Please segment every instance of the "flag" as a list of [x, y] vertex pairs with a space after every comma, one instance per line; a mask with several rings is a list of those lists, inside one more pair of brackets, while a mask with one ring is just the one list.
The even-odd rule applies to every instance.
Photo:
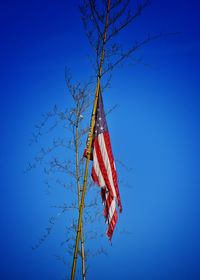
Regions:
[[117, 221], [118, 217], [116, 206], [117, 203], [121, 213], [122, 208], [118, 186], [117, 174], [114, 161], [108, 128], [105, 115], [102, 97], [101, 92], [99, 94], [96, 113], [95, 120], [93, 139], [91, 154], [91, 159], [93, 160], [92, 173], [92, 179], [97, 185], [101, 187], [101, 193], [102, 199], [104, 206], [104, 214], [107, 225], [108, 223], [107, 236], [111, 240]]

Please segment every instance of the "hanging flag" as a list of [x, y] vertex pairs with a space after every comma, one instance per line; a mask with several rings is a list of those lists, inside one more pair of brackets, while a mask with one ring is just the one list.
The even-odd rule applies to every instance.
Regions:
[[[101, 92], [99, 94], [95, 119], [94, 131], [91, 155], [91, 159], [93, 160], [92, 172], [92, 176], [93, 180], [97, 185], [101, 187], [101, 191], [102, 199], [104, 206], [104, 214], [106, 221], [108, 225], [107, 234], [108, 238], [111, 240], [117, 221], [118, 217], [116, 207], [116, 202], [121, 213], [122, 208], [118, 186], [117, 174], [115, 166], [114, 159], [111, 146], [110, 138], [107, 125], [106, 120]], [[84, 154], [86, 157], [86, 152]]]

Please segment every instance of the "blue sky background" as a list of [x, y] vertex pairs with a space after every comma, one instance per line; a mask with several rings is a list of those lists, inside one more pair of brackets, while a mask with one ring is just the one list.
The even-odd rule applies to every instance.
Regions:
[[[138, 52], [138, 57], [142, 57], [147, 66], [139, 64], [133, 65], [128, 63], [114, 72], [110, 89], [104, 94], [104, 102], [107, 109], [118, 103], [118, 108], [107, 117], [115, 157], [133, 169], [129, 173], [118, 166], [120, 178], [125, 179], [129, 186], [121, 185], [120, 189], [123, 206], [123, 212], [117, 226], [118, 231], [113, 238], [113, 246], [109, 245], [107, 239], [103, 240], [109, 252], [108, 256], [100, 256], [89, 260], [88, 279], [134, 279], [139, 280], [200, 279], [199, 254], [200, 249], [199, 200], [200, 193], [199, 162], [199, 116], [200, 87], [199, 78], [200, 52], [200, 40], [199, 1], [161, 1], [155, 0], [133, 27], [125, 32], [122, 37], [125, 46], [149, 32], [172, 31], [181, 31], [180, 35], [164, 38], [150, 44]], [[78, 11], [78, 1], [12, 1], [1, 3], [0, 14], [0, 59], [1, 63], [0, 74], [1, 138], [0, 142], [1, 156], [1, 252], [0, 273], [1, 279], [62, 279], [66, 268], [52, 256], [60, 252], [59, 243], [62, 238], [63, 225], [59, 224], [48, 240], [38, 250], [32, 251], [31, 247], [41, 235], [51, 212], [50, 208], [51, 200], [44, 191], [41, 169], [25, 175], [23, 171], [27, 163], [33, 156], [39, 147], [28, 147], [28, 141], [34, 129], [34, 125], [40, 121], [43, 112], [50, 110], [55, 103], [67, 106], [66, 90], [64, 76], [65, 66], [70, 66], [75, 79], [81, 79], [91, 75], [91, 66], [87, 57], [91, 52], [84, 34]], [[56, 191], [54, 200], [62, 198]], [[125, 228], [130, 234], [120, 234]]]

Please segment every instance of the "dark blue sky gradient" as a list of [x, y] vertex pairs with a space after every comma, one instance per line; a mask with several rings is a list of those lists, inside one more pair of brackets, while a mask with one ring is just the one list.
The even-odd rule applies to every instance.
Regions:
[[[126, 47], [134, 40], [144, 38], [147, 33], [170, 32], [182, 32], [176, 36], [165, 37], [146, 46], [137, 53], [137, 58], [141, 58], [145, 65], [128, 63], [114, 72], [111, 87], [104, 93], [104, 105], [108, 109], [117, 103], [117, 108], [107, 118], [115, 157], [133, 169], [128, 172], [118, 165], [119, 175], [129, 185], [121, 184], [120, 189], [124, 212], [120, 216], [112, 247], [108, 243], [106, 236], [103, 241], [109, 252], [108, 256], [100, 256], [89, 260], [88, 279], [165, 280], [200, 280], [200, 242], [199, 207], [200, 187], [199, 172], [200, 168], [199, 151], [200, 136], [199, 129], [200, 84], [199, 79], [200, 51], [200, 23], [199, 19], [200, 7], [199, 1], [162, 1], [154, 0], [151, 5], [132, 27], [123, 33], [121, 39]], [[64, 197], [54, 190], [56, 197], [51, 198], [44, 193], [41, 170], [35, 170], [31, 173], [24, 175], [23, 171], [27, 163], [34, 155], [38, 147], [28, 147], [28, 141], [43, 112], [50, 110], [55, 103], [67, 107], [66, 89], [64, 76], [65, 66], [70, 67], [75, 79], [84, 79], [92, 75], [92, 71], [88, 56], [91, 52], [84, 33], [78, 11], [78, 1], [60, 1], [29, 1], [7, 1], [1, 4], [0, 13], [0, 59], [1, 63], [0, 72], [1, 138], [0, 142], [1, 156], [1, 249], [0, 278], [4, 280], [17, 279], [44, 279], [53, 280], [62, 279], [65, 273], [65, 268], [61, 262], [56, 261], [53, 256], [60, 253], [59, 243], [63, 235], [63, 223], [58, 224], [50, 238], [38, 250], [32, 251], [31, 248], [41, 235], [52, 212], [52, 201], [60, 201]], [[130, 234], [121, 233], [125, 228]]]

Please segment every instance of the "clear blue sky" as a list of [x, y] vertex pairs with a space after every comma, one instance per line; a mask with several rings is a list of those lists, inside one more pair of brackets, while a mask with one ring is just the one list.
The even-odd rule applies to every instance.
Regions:
[[[100, 256], [89, 261], [88, 279], [167, 280], [195, 280], [200, 279], [199, 254], [200, 249], [199, 200], [200, 195], [199, 132], [200, 83], [199, 78], [200, 52], [200, 23], [199, 18], [200, 6], [199, 1], [174, 0], [164, 1], [153, 0], [151, 5], [133, 27], [124, 34], [124, 44], [128, 46], [130, 42], [143, 34], [164, 31], [180, 31], [181, 35], [164, 38], [145, 47], [138, 54], [148, 66], [128, 64], [114, 72], [111, 88], [105, 93], [104, 99], [105, 107], [109, 108], [118, 103], [117, 109], [107, 118], [115, 157], [132, 168], [132, 172], [126, 172], [119, 167], [119, 176], [127, 181], [130, 187], [120, 186], [123, 211], [117, 226], [118, 231], [125, 229], [131, 234], [114, 234], [113, 246], [109, 246], [106, 237], [104, 241], [109, 251], [108, 257]], [[5, 280], [9, 279], [44, 279], [53, 280], [62, 279], [66, 268], [52, 256], [59, 253], [60, 226], [40, 249], [32, 252], [31, 247], [42, 234], [49, 216], [49, 198], [44, 194], [40, 172], [36, 171], [29, 175], [23, 175], [24, 167], [36, 151], [28, 146], [28, 141], [36, 123], [40, 120], [42, 113], [51, 109], [55, 103], [67, 106], [64, 73], [65, 66], [70, 66], [75, 78], [81, 79], [91, 75], [91, 68], [88, 58], [90, 51], [81, 23], [78, 10], [78, 1], [52, 1], [40, 0], [20, 1], [9, 0], [1, 4], [0, 13], [0, 59], [1, 63], [0, 74], [1, 138], [0, 142], [1, 158], [1, 249], [0, 278]]]

